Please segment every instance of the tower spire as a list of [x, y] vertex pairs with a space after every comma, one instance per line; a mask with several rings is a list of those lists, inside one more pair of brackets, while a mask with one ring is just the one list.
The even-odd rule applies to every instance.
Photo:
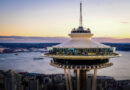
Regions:
[[82, 1], [80, 1], [80, 26], [82, 26]]

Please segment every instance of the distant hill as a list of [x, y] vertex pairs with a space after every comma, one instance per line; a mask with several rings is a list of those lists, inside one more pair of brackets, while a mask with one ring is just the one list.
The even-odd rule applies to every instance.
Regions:
[[[69, 37], [30, 37], [16, 36], [0, 36], [0, 43], [61, 43], [66, 41], [70, 39]], [[103, 37], [93, 37], [95, 38], [91, 38], [96, 41], [100, 42], [104, 43], [102, 42], [113, 43], [130, 43], [130, 38], [122, 39], [111, 38], [107, 37], [109, 38]]]
[[54, 45], [58, 45], [60, 43], [0, 43], [0, 46], [5, 48], [9, 48], [13, 49], [18, 48], [28, 48], [26, 49], [33, 48], [44, 48], [54, 46]]
[[[61, 43], [0, 43], [0, 46], [2, 47], [9, 48], [13, 48], [11, 49], [16, 48], [40, 48], [49, 47], [60, 44]], [[118, 51], [130, 51], [130, 43], [104, 43], [102, 44], [108, 45], [114, 47], [116, 47]]]
[[94, 37], [93, 40], [100, 42], [104, 43], [102, 42], [113, 43], [130, 43], [130, 38], [120, 39], [116, 38], [104, 37]]
[[65, 37], [30, 37], [16, 36], [0, 36], [0, 43], [59, 43], [69, 40], [69, 38]]
[[104, 43], [102, 44], [108, 45], [112, 47], [117, 47], [115, 48], [119, 51], [130, 51], [130, 43]]

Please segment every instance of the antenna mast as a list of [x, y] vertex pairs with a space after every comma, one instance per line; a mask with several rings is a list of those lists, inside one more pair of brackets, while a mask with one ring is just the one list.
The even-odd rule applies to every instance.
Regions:
[[82, 1], [80, 1], [80, 26], [82, 26]]

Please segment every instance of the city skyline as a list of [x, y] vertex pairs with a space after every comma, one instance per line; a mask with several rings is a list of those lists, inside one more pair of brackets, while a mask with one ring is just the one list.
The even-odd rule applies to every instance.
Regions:
[[[45, 1], [37, 0], [1, 0], [0, 3], [0, 14], [1, 12], [0, 19], [0, 36], [27, 36], [48, 37], [67, 37], [68, 33], [70, 32], [72, 28], [77, 28], [79, 25], [79, 4], [80, 0], [64, 0], [66, 1], [60, 0], [43, 0]], [[97, 37], [102, 37], [123, 38], [130, 38], [130, 27], [129, 23], [130, 17], [130, 13], [129, 11], [130, 7], [129, 5], [130, 1], [128, 0], [83, 0], [83, 26], [87, 28], [89, 27], [96, 38]]]

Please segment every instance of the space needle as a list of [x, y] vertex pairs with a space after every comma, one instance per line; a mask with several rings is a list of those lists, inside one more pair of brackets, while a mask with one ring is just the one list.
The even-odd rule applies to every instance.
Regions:
[[71, 76], [71, 72], [74, 71], [75, 76], [76, 80], [75, 82], [76, 84], [76, 90], [87, 90], [88, 87], [91, 87], [87, 85], [87, 72], [91, 70], [93, 70], [94, 71], [92, 83], [92, 87], [91, 85], [92, 90], [96, 90], [96, 82], [97, 70], [102, 68], [106, 68], [111, 66], [114, 64], [110, 62], [109, 61], [110, 58], [118, 57], [120, 55], [115, 52], [115, 48], [96, 42], [90, 39], [93, 35], [91, 32], [91, 30], [89, 28], [85, 29], [82, 24], [82, 2], [80, 2], [80, 24], [78, 28], [74, 28], [69, 35], [71, 38], [72, 39], [68, 41], [58, 45], [52, 47], [52, 48], [46, 55], [52, 58], [54, 58], [53, 59], [50, 64], [58, 68], [63, 68], [64, 70], [65, 77], [66, 83], [66, 89], [69, 90], [75, 90], [73, 86], [73, 84]]

